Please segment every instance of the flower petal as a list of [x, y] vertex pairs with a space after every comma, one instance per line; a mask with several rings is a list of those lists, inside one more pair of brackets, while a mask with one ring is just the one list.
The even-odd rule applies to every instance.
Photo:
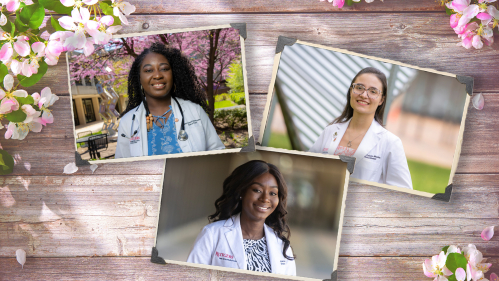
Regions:
[[18, 97], [22, 97], [24, 98], [28, 96], [28, 92], [25, 90], [17, 90], [12, 93], [13, 95]]
[[464, 269], [462, 268], [457, 268], [455, 274], [456, 279], [459, 281], [464, 281], [466, 278], [466, 273]]
[[10, 91], [12, 88], [14, 83], [14, 79], [12, 75], [8, 74], [4, 77], [4, 88], [8, 91]]
[[490, 276], [490, 281], [499, 281], [499, 276], [497, 274], [493, 273], [491, 273]]
[[17, 41], [13, 43], [15, 51], [21, 56], [24, 57], [29, 55], [30, 51], [30, 47], [29, 42], [27, 42], [23, 40], [17, 40]]
[[104, 16], [100, 19], [100, 22], [108, 26], [111, 26], [114, 22], [114, 18], [112, 16], [108, 15]]
[[89, 166], [91, 167], [90, 168], [92, 172], [93, 175], [94, 171], [98, 168], [98, 165], [94, 164], [93, 164]]
[[24, 250], [20, 249], [16, 250], [16, 258], [18, 262], [22, 265], [22, 269], [26, 261], [26, 252]]
[[482, 231], [481, 236], [483, 240], [489, 241], [494, 235], [494, 226], [489, 226]]
[[3, 44], [2, 48], [0, 50], [0, 59], [1, 61], [5, 61], [9, 60], [12, 56], [13, 54], [13, 50], [11, 44]]
[[67, 7], [71, 7], [75, 5], [75, 0], [60, 0], [60, 1], [63, 5]]
[[74, 162], [67, 164], [64, 168], [64, 169], [63, 173], [67, 174], [71, 174], [75, 173], [78, 169], [78, 168], [75, 163], [76, 162]]
[[7, 17], [2, 13], [0, 13], [0, 25], [3, 26], [7, 23]]

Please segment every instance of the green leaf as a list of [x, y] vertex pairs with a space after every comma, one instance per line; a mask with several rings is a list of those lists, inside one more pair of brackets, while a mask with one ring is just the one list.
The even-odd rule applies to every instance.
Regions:
[[6, 175], [12, 173], [14, 165], [14, 161], [13, 157], [4, 150], [0, 149], [0, 175]]
[[16, 12], [15, 27], [19, 32], [24, 32], [28, 30], [29, 29], [28, 25], [27, 25], [22, 22], [19, 10]]
[[4, 79], [4, 78], [8, 73], [8, 69], [4, 64], [0, 62], [0, 83], [2, 83]]
[[111, 6], [111, 2], [109, 1], [102, 1], [104, 2], [99, 2], [99, 5], [102, 11], [105, 15], [113, 15], [113, 8]]
[[4, 26], [0, 26], [0, 28], [6, 32], [11, 32], [13, 27], [12, 26], [13, 24], [8, 18], [7, 16], [7, 22]]
[[447, 249], [448, 251], [449, 246], [446, 246], [442, 248], [442, 252], [443, 250], [446, 255], [447, 253]]
[[22, 22], [27, 25], [32, 29], [36, 29], [42, 24], [45, 14], [45, 12], [44, 7], [38, 4], [34, 4], [32, 5], [27, 6], [20, 12], [21, 20]]
[[17, 101], [23, 105], [26, 104], [30, 104], [31, 106], [34, 102], [34, 101], [33, 97], [28, 95], [28, 96], [24, 98], [25, 97], [15, 97]]
[[454, 274], [450, 276], [447, 276], [447, 280], [450, 281], [457, 281], [456, 276], [455, 278], [455, 274]]
[[59, 24], [58, 20], [56, 20], [52, 15], [51, 18], [51, 24], [53, 28], [57, 31], [66, 31], [66, 29], [65, 29]]
[[348, 6], [352, 6], [354, 4], [353, 1], [354, 0], [347, 0], [346, 3]]
[[67, 7], [63, 5], [62, 4], [59, 0], [40, 0], [39, 3], [41, 5], [48, 10], [54, 11], [59, 14], [64, 14], [71, 15], [71, 11], [73, 10], [73, 7]]
[[450, 16], [451, 15], [455, 13], [451, 8], [450, 10], [447, 6], [445, 9], [446, 9], [446, 14]]
[[447, 257], [446, 263], [446, 267], [452, 272], [455, 273], [455, 272], [457, 268], [461, 268], [466, 269], [467, 263], [467, 261], [464, 255], [459, 253], [450, 253]]
[[122, 24], [120, 18], [113, 15], [114, 21], [112, 25], [111, 26], [121, 25]]
[[12, 112], [5, 115], [6, 119], [11, 122], [22, 122], [26, 119], [27, 115], [21, 110], [23, 109], [19, 109], [17, 110]]
[[38, 73], [33, 75], [30, 77], [26, 77], [22, 75], [18, 75], [18, 80], [19, 78], [20, 84], [24, 87], [30, 87], [36, 84], [45, 74], [48, 68], [48, 66], [44, 61], [40, 61], [39, 64]]

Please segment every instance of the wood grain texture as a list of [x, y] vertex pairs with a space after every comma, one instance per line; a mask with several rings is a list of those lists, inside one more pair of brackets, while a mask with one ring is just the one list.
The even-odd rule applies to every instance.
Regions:
[[[466, 50], [455, 45], [459, 41], [448, 23], [448, 18], [435, 0], [389, 0], [358, 4], [339, 10], [327, 2], [298, 0], [280, 1], [183, 0], [174, 2], [163, 0], [157, 1], [132, 1], [137, 7], [136, 15], [129, 17], [131, 23], [120, 32], [125, 33], [225, 24], [233, 22], [247, 22], [248, 37], [245, 41], [252, 125], [255, 139], [259, 137], [262, 116], [271, 75], [277, 37], [281, 35], [315, 43], [475, 78], [475, 93], [484, 92], [486, 106], [481, 112], [469, 107], [460, 160], [455, 178], [451, 202], [447, 203], [351, 182], [348, 192], [338, 268], [338, 280], [430, 280], [423, 275], [421, 263], [437, 253], [442, 246], [475, 244], [494, 265], [491, 271], [499, 272], [499, 234], [487, 242], [481, 240], [480, 233], [485, 226], [499, 225], [499, 124], [499, 83], [496, 64], [499, 57], [499, 43], [479, 50]], [[28, 89], [30, 94], [48, 86], [61, 98], [52, 106], [56, 124], [50, 124], [40, 133], [30, 133], [24, 141], [1, 139], [1, 146], [16, 157], [14, 174], [0, 178], [0, 280], [274, 280], [278, 279], [188, 267], [170, 264], [165, 266], [150, 263], [149, 257], [156, 232], [156, 221], [164, 160], [101, 164], [92, 176], [89, 167], [81, 167], [74, 175], [62, 175], [63, 167], [74, 160], [74, 139], [65, 58], [63, 54], [58, 65], [50, 68], [46, 75], [35, 87]], [[28, 259], [23, 271], [13, 256], [19, 247], [28, 251]], [[141, 27], [146, 21], [150, 27], [146, 30]]]
[[[120, 32], [122, 34], [225, 24], [244, 21], [247, 25], [246, 55], [249, 91], [253, 93], [266, 93], [271, 79], [273, 62], [278, 35], [296, 38], [309, 42], [347, 50], [367, 55], [394, 60], [421, 67], [434, 69], [459, 75], [473, 76], [475, 80], [474, 92], [499, 92], [499, 81], [495, 79], [496, 71], [495, 63], [499, 57], [499, 45], [485, 46], [480, 50], [471, 51], [455, 45], [460, 41], [449, 25], [448, 15], [437, 13], [371, 13], [368, 17], [374, 24], [359, 24], [359, 14], [351, 13], [327, 14], [329, 13], [305, 14], [266, 14], [190, 15], [142, 15], [130, 17], [130, 25], [124, 27]], [[58, 85], [57, 93], [68, 93], [66, 69], [62, 56], [56, 70], [49, 70], [50, 78], [44, 77], [40, 85]], [[142, 23], [148, 23], [149, 27], [146, 31], [142, 27]], [[480, 67], [476, 67], [476, 62], [480, 62]]]
[[[13, 281], [20, 280], [97, 280], [139, 280], [143, 281], [170, 280], [230, 281], [254, 280], [267, 281], [287, 280], [278, 278], [263, 277], [229, 272], [209, 270], [172, 264], [160, 265], [151, 263], [148, 258], [134, 257], [107, 258], [93, 257], [65, 258], [28, 258], [23, 270], [14, 258], [0, 258], [2, 265], [3, 275]], [[423, 274], [422, 265], [425, 259], [432, 258], [429, 256], [416, 257], [340, 257], [338, 267], [338, 280], [371, 280], [404, 281], [424, 281], [431, 280]], [[485, 276], [489, 278], [490, 272], [499, 271], [499, 258], [492, 258], [487, 261], [495, 264]]]
[[310, 1], [292, 0], [284, 1], [272, 0], [268, 1], [264, 0], [249, 1], [213, 0], [205, 1], [201, 2], [197, 1], [189, 1], [173, 2], [165, 0], [152, 2], [148, 1], [129, 1], [137, 7], [136, 13], [141, 14], [149, 14], [152, 10], [156, 13], [175, 14], [208, 14], [227, 13], [231, 14], [242, 13], [305, 13], [332, 12], [372, 12], [413, 11], [434, 11], [444, 13], [444, 9], [436, 0], [406, 0], [402, 1], [392, 0], [386, 0], [383, 2], [377, 0], [369, 4], [364, 2], [355, 4], [352, 6], [345, 5], [342, 9], [333, 6], [331, 2], [315, 0]]

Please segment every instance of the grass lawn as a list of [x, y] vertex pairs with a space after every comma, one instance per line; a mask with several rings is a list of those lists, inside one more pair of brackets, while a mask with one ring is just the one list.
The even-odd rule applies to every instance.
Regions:
[[215, 109], [224, 108], [238, 105], [236, 104], [230, 100], [224, 100], [222, 101], [216, 101], [215, 104]]
[[450, 169], [440, 167], [429, 164], [408, 159], [409, 170], [410, 170], [414, 190], [417, 190], [432, 193], [444, 193], [450, 176]]
[[268, 147], [278, 148], [282, 148], [291, 150], [292, 149], [290, 141], [288, 135], [284, 134], [275, 133], [271, 133], [271, 135], [268, 143]]

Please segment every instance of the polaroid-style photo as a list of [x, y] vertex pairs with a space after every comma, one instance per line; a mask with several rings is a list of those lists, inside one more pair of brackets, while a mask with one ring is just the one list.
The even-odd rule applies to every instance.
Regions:
[[188, 156], [195, 155], [237, 152], [244, 150], [253, 151], [254, 147], [249, 109], [244, 42], [246, 35], [246, 26], [243, 22], [221, 26], [203, 27], [190, 29], [116, 35], [105, 45], [95, 45], [95, 51], [88, 56], [82, 51], [67, 52], [68, 71], [74, 127], [76, 165]]
[[459, 159], [466, 115], [473, 86], [473, 78], [420, 68], [384, 59], [366, 56], [343, 50], [308, 43], [285, 37], [280, 37], [277, 45], [272, 82], [269, 88], [269, 95], [262, 123], [259, 142], [262, 146], [302, 151], [319, 154], [352, 156], [356, 158], [352, 181], [403, 191], [445, 201], [450, 201], [453, 178]]
[[151, 261], [159, 264], [170, 263], [298, 280], [316, 280], [328, 279], [336, 274], [340, 241], [349, 176], [355, 161], [352, 157], [341, 157], [330, 155], [307, 155], [302, 152], [256, 146], [256, 152], [208, 155], [170, 159], [166, 160], [155, 247], [153, 248]]

